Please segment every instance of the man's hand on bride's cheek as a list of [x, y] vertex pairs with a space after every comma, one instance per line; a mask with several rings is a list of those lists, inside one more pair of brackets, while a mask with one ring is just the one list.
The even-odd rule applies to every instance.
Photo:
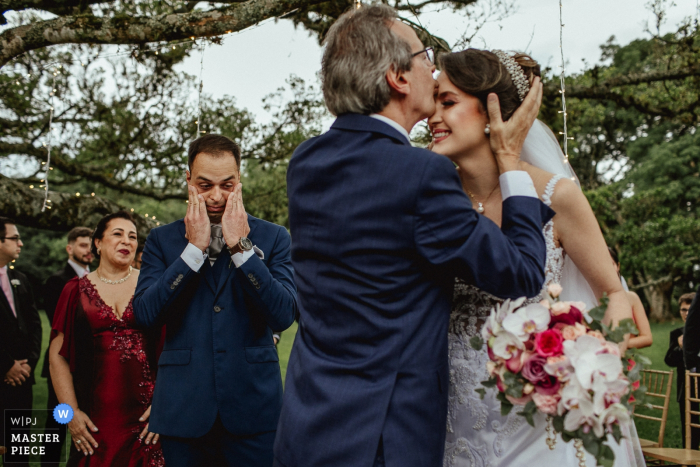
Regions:
[[490, 129], [490, 144], [501, 173], [512, 170], [518, 170], [518, 165], [523, 144], [532, 125], [537, 117], [542, 97], [542, 84], [537, 76], [533, 81], [530, 91], [520, 106], [510, 118], [504, 122], [501, 117], [501, 111], [498, 96], [493, 93], [489, 95], [487, 100]]

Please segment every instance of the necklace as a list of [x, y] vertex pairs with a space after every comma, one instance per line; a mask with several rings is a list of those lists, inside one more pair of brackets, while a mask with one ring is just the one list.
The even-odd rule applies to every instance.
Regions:
[[132, 272], [132, 268], [133, 267], [129, 266], [129, 271], [127, 275], [121, 279], [113, 281], [102, 277], [99, 272], [99, 268], [95, 271], [97, 275], [98, 278], [103, 282], [107, 284], [114, 285], [120, 284], [126, 281], [131, 276]]
[[482, 215], [485, 211], [484, 203], [486, 203], [490, 198], [498, 187], [499, 187], [499, 183], [497, 183], [485, 200], [483, 202], [479, 202], [475, 197], [472, 192], [465, 187], [464, 188], [465, 190], [468, 195], [477, 205], [476, 211]]

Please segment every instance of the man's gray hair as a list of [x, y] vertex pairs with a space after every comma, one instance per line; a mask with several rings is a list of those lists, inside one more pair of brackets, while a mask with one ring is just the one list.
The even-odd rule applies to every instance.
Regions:
[[390, 30], [393, 23], [397, 18], [395, 10], [385, 4], [371, 4], [345, 13], [336, 21], [327, 34], [322, 62], [322, 86], [325, 102], [330, 112], [336, 116], [348, 113], [370, 114], [379, 112], [388, 105], [391, 95], [391, 90], [386, 80], [386, 72], [391, 68], [401, 72], [410, 71], [412, 62], [411, 48], [408, 43]]

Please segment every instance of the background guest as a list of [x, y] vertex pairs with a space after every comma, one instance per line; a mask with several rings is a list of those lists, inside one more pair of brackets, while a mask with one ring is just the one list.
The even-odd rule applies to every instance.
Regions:
[[[62, 291], [67, 282], [74, 277], [83, 277], [91, 271], [89, 266], [93, 259], [91, 251], [90, 240], [92, 230], [86, 227], [75, 227], [68, 233], [66, 249], [68, 257], [66, 264], [60, 269], [53, 273], [46, 281], [44, 288], [45, 311], [50, 324], [53, 320], [55, 309]], [[46, 449], [41, 461], [44, 466], [56, 466], [64, 447], [65, 431], [59, 430], [60, 442], [47, 444]], [[49, 349], [47, 348], [41, 376], [47, 378], [48, 391], [47, 404], [47, 410], [53, 410], [58, 403], [51, 379], [49, 368]], [[60, 426], [53, 417], [47, 417], [46, 426], [47, 432], [55, 433]]]
[[85, 466], [154, 467], [164, 465], [157, 434], [148, 432], [148, 421], [157, 365], [156, 350], [159, 335], [150, 335], [137, 327], [134, 319], [132, 301], [139, 273], [131, 267], [137, 245], [137, 232], [131, 216], [123, 210], [103, 218], [96, 226], [91, 245], [93, 255], [100, 260], [96, 270], [81, 278], [75, 277], [66, 284], [59, 300], [54, 318], [50, 348], [50, 372], [59, 402], [71, 405], [75, 416], [68, 424], [73, 443], [67, 466]]
[[[646, 312], [640, 298], [635, 292], [627, 291], [627, 295], [633, 310], [633, 318], [637, 327], [639, 332], [636, 336], [631, 336], [628, 344], [628, 348], [634, 348], [639, 349], [651, 346], [653, 342], [651, 329]], [[609, 247], [608, 249], [616, 268], [617, 272], [620, 277], [620, 262], [616, 251]]]
[[[664, 360], [667, 366], [675, 368], [677, 380], [677, 400], [680, 409], [682, 436], [682, 442], [685, 446], [685, 365], [683, 355], [683, 335], [684, 327], [682, 326], [670, 332], [669, 347]], [[681, 317], [684, 323], [687, 318], [689, 309], [692, 302], [695, 297], [696, 293], [686, 293], [679, 298], [680, 312]], [[692, 446], [697, 447], [700, 440], [699, 434], [697, 429], [693, 429], [691, 433], [693, 439], [691, 440]]]
[[136, 251], [132, 265], [133, 268], [139, 270], [141, 269], [142, 259], [142, 253], [144, 248], [144, 244], [139, 244], [139, 245]]
[[[0, 417], [8, 409], [31, 409], [33, 400], [32, 393], [32, 386], [35, 382], [34, 371], [40, 355], [42, 334], [40, 317], [36, 308], [34, 298], [26, 276], [15, 269], [8, 268], [8, 264], [19, 257], [23, 245], [15, 222], [8, 218], [0, 217], [0, 300], [0, 372], [3, 376], [3, 381], [0, 385]], [[0, 445], [4, 439], [4, 423], [0, 423]], [[24, 460], [12, 465], [28, 465], [28, 455]]]

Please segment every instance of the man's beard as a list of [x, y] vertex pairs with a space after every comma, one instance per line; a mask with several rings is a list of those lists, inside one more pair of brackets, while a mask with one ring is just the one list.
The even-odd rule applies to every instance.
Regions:
[[87, 260], [88, 255], [85, 255], [81, 257], [75, 256], [73, 258], [74, 261], [83, 266], [86, 266], [90, 264], [91, 262], [91, 260]]
[[207, 212], [207, 214], [211, 224], [219, 224], [222, 222], [223, 212], [223, 211], [219, 213], [213, 213]]

